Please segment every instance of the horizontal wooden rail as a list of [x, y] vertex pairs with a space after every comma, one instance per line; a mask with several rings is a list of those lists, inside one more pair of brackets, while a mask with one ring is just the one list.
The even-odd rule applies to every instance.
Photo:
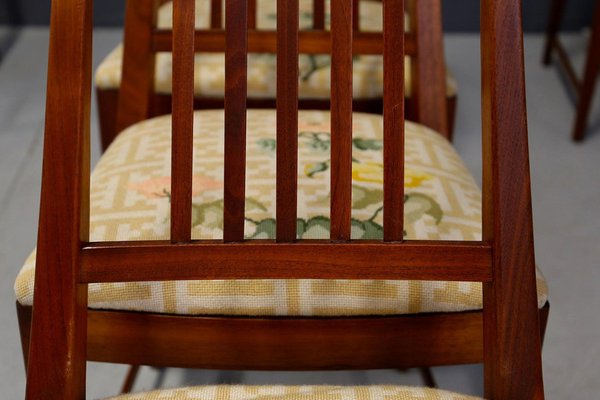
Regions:
[[386, 243], [370, 241], [357, 241], [350, 243], [332, 243], [328, 241], [300, 241], [288, 244], [276, 243], [272, 241], [253, 240], [242, 243], [224, 243], [220, 241], [200, 241], [187, 244], [171, 244], [167, 241], [137, 242], [95, 242], [83, 247], [81, 281], [85, 283], [171, 280], [214, 279], [368, 279], [474, 281], [491, 281], [491, 248], [483, 242], [409, 241], [402, 243]]
[[[324, 31], [299, 31], [299, 48], [301, 54], [331, 54], [331, 33]], [[210, 52], [223, 53], [225, 48], [225, 30], [195, 30], [195, 52]], [[253, 53], [277, 53], [277, 41], [276, 30], [249, 30], [248, 35], [248, 52]], [[353, 36], [353, 54], [383, 54], [383, 37], [381, 32], [355, 32]], [[172, 52], [172, 31], [165, 29], [156, 29], [152, 36], [152, 48], [154, 52]], [[405, 38], [405, 55], [416, 55], [416, 44], [413, 35], [406, 33]]]

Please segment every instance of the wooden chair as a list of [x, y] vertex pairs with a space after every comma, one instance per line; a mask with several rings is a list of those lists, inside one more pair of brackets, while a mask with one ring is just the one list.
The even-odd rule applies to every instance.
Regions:
[[[405, 34], [402, 26], [403, 0], [385, 1], [385, 33], [367, 38], [352, 30], [351, 1], [334, 0], [331, 34], [312, 33], [316, 53], [333, 49], [330, 153], [331, 189], [328, 239], [297, 239], [298, 232], [323, 234], [323, 219], [313, 221], [311, 230], [300, 227], [300, 182], [324, 176], [315, 164], [306, 170], [313, 178], [298, 174], [298, 165], [308, 148], [324, 146], [324, 135], [309, 135], [310, 142], [299, 147], [299, 122], [308, 115], [314, 129], [321, 129], [323, 113], [298, 112], [297, 55], [306, 37], [297, 31], [298, 9], [294, 0], [279, 1], [279, 31], [246, 35], [247, 2], [243, 0], [228, 0], [226, 32], [194, 32], [194, 1], [175, 0], [174, 32], [154, 32], [153, 38], [164, 42], [174, 54], [173, 116], [146, 121], [124, 132], [101, 160], [90, 182], [89, 150], [92, 8], [90, 0], [53, 0], [42, 188], [31, 332], [27, 321], [32, 307], [19, 305], [19, 314], [28, 362], [27, 399], [79, 399], [85, 397], [85, 360], [201, 368], [286, 370], [379, 368], [485, 362], [485, 396], [489, 399], [542, 399], [541, 343], [533, 243], [520, 2], [516, 0], [482, 2], [483, 130], [484, 163], [483, 200], [483, 236], [481, 240], [403, 240], [414, 228], [414, 205], [425, 202], [434, 227], [439, 212], [425, 194], [406, 191], [404, 187], [429, 178], [410, 170], [412, 147], [422, 148], [422, 140], [434, 140], [449, 175], [464, 167], [451, 153], [451, 146], [428, 128], [404, 122], [403, 55], [415, 52], [414, 37]], [[216, 280], [236, 280], [244, 291], [244, 280], [285, 279], [345, 280], [350, 283], [363, 280], [483, 282], [483, 311], [385, 316], [194, 316], [88, 309], [88, 302], [99, 301], [92, 284], [122, 282], [122, 290], [129, 293], [147, 281], [175, 282], [199, 278], [198, 285]], [[161, 164], [154, 152], [164, 137], [172, 141], [170, 193], [156, 192], [157, 182], [129, 188], [170, 200], [167, 240], [90, 241], [90, 232], [98, 236], [97, 213], [103, 203], [102, 185], [119, 185], [119, 172], [139, 174], [138, 166]], [[353, 179], [374, 180], [373, 162], [353, 169], [353, 147], [372, 149], [377, 142], [351, 135], [375, 124], [377, 118], [383, 118], [383, 207], [361, 225], [365, 232], [374, 230], [376, 217], [382, 219], [382, 240], [352, 239], [358, 224], [352, 218], [353, 199], [365, 203], [371, 189], [353, 193]], [[193, 51], [211, 43], [207, 38], [226, 41], [227, 79], [224, 116], [215, 111], [193, 112]], [[263, 151], [276, 150], [276, 220], [264, 219], [255, 240], [244, 239], [245, 209], [261, 208], [247, 198], [245, 181], [270, 169], [270, 165], [257, 172], [246, 167], [246, 157], [258, 143]], [[385, 59], [384, 117], [352, 113], [352, 47], [366, 45], [381, 52]], [[277, 111], [272, 119], [267, 111], [246, 112], [246, 53], [258, 43], [273, 43], [276, 37], [278, 60]], [[214, 212], [216, 202], [199, 210], [192, 200], [199, 184], [205, 192], [216, 187], [210, 178], [193, 176], [198, 159], [214, 157], [213, 150], [198, 145], [198, 138], [223, 144], [224, 160], [223, 214]], [[211, 222], [217, 214], [223, 218], [223, 239], [198, 239], [192, 236], [192, 220], [201, 215]], [[276, 141], [247, 142], [246, 132], [261, 131], [275, 119]], [[409, 399], [413, 389], [362, 388], [377, 397], [393, 391], [393, 399]], [[256, 400], [278, 388], [223, 388], [254, 391]], [[116, 235], [129, 235], [137, 223], [133, 220], [117, 229]], [[110, 200], [128, 204], [141, 200], [141, 195]], [[310, 399], [326, 397], [317, 389], [304, 389]], [[211, 115], [224, 125], [224, 144]], [[261, 239], [272, 224], [275, 239]], [[118, 157], [125, 154], [134, 162], [121, 164]], [[462, 398], [437, 392], [440, 399]], [[164, 124], [172, 124], [172, 133], [164, 133]], [[119, 214], [109, 209], [110, 219]]]
[[583, 79], [578, 78], [573, 66], [558, 36], [559, 29], [566, 4], [566, 0], [553, 0], [548, 24], [546, 32], [546, 44], [544, 52], [543, 61], [544, 65], [549, 65], [552, 61], [552, 53], [556, 51], [560, 64], [566, 72], [566, 76], [576, 97], [576, 117], [572, 135], [573, 141], [581, 141], [585, 138], [585, 134], [592, 102], [596, 87], [597, 79], [600, 69], [600, 24], [600, 1], [596, 1], [596, 3], [592, 25], [592, 30]]
[[[163, 1], [127, 0], [124, 49], [118, 48], [107, 57], [96, 73], [96, 89], [98, 102], [102, 143], [104, 149], [111, 143], [117, 133], [133, 123], [155, 116], [171, 113], [171, 61], [169, 53], [155, 54], [165, 50], [163, 42], [151, 41], [152, 30], [173, 26], [169, 13], [172, 3]], [[435, 85], [442, 99], [446, 99], [446, 110], [440, 110], [440, 115], [448, 116], [445, 126], [437, 125], [432, 127], [451, 139], [455, 118], [457, 98], [455, 81], [449, 76], [440, 82], [428, 79], [435, 69], [445, 69], [440, 6], [432, 7], [413, 7], [410, 29], [418, 49], [413, 56], [406, 104], [408, 119], [423, 123], [419, 110], [423, 107], [417, 96], [430, 86]], [[198, 56], [195, 104], [196, 109], [223, 109], [223, 43], [213, 42], [213, 48], [204, 48], [204, 54]], [[382, 63], [379, 57], [359, 48], [355, 52], [355, 72], [359, 77], [354, 104], [355, 111], [382, 113]], [[301, 58], [302, 69], [299, 107], [303, 109], [329, 109], [328, 96], [329, 82], [323, 81], [330, 67], [328, 58], [321, 55], [304, 54]], [[269, 84], [275, 77], [275, 66], [271, 59], [261, 54], [253, 54], [249, 62], [251, 70], [257, 71], [249, 88], [248, 108], [275, 108], [274, 85]], [[377, 0], [355, 1], [353, 20], [355, 28], [365, 32], [381, 30], [381, 3]], [[324, 0], [301, 0], [301, 22], [303, 30], [324, 31], [328, 27], [329, 13], [325, 8], [330, 4]], [[274, 11], [276, 0], [254, 0], [250, 2], [249, 28], [275, 28]], [[222, 2], [207, 0], [196, 0], [198, 8], [210, 10], [210, 18], [198, 15], [196, 25], [203, 28], [219, 29], [222, 25]], [[251, 53], [272, 52], [274, 42], [250, 49]], [[117, 121], [119, 88], [121, 88], [121, 101], [129, 104]], [[149, 98], [147, 92], [154, 93]]]

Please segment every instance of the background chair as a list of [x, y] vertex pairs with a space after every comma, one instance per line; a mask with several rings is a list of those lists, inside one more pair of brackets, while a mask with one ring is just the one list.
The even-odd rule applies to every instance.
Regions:
[[[103, 147], [107, 147], [116, 134], [131, 124], [152, 116], [171, 113], [171, 55], [167, 52], [156, 54], [158, 42], [152, 43], [151, 34], [154, 29], [169, 29], [172, 25], [172, 2], [129, 0], [127, 4], [124, 45], [115, 49], [100, 66], [96, 74], [96, 85]], [[413, 9], [410, 26], [418, 50], [407, 63], [407, 112], [409, 119], [423, 123], [419, 111], [423, 106], [417, 97], [423, 85], [441, 85], [440, 97], [447, 100], [447, 114], [446, 127], [436, 126], [432, 127], [451, 138], [455, 115], [457, 95], [455, 81], [448, 75], [447, 81], [437, 82], [428, 79], [433, 68], [445, 68], [442, 37], [441, 14], [427, 9]], [[224, 75], [223, 45], [213, 41], [213, 48], [204, 46], [203, 53], [196, 55], [195, 102], [196, 109], [221, 109], [223, 105]], [[354, 111], [382, 113], [382, 61], [380, 56], [359, 49], [354, 58], [355, 80]], [[330, 62], [328, 55], [308, 54], [301, 48], [300, 65], [300, 109], [328, 109]], [[248, 104], [250, 108], [274, 108], [276, 71], [274, 59], [270, 54], [273, 44], [262, 44], [253, 50], [249, 60], [250, 73]], [[355, 1], [353, 20], [355, 29], [366, 33], [382, 32], [382, 6], [380, 0]], [[303, 31], [323, 31], [329, 27], [329, 0], [301, 0], [300, 24]], [[250, 2], [249, 21], [250, 29], [275, 29], [276, 0], [255, 0]], [[222, 27], [223, 12], [221, 1], [197, 0], [196, 27], [204, 29], [209, 28], [218, 29]], [[121, 101], [130, 104], [118, 124], [117, 119], [118, 87], [124, 89], [121, 93]], [[147, 92], [153, 93], [148, 103], [138, 104], [140, 98], [144, 99]]]
[[571, 85], [576, 97], [576, 117], [573, 130], [572, 137], [574, 141], [581, 141], [585, 138], [585, 134], [591, 105], [596, 87], [597, 78], [600, 71], [600, 1], [596, 2], [593, 20], [591, 30], [591, 35], [583, 79], [579, 79], [567, 54], [559, 39], [558, 34], [562, 17], [566, 6], [566, 0], [553, 0], [546, 35], [546, 43], [543, 60], [544, 65], [549, 65], [552, 61], [552, 53], [556, 51], [560, 64], [566, 72], [567, 80]]
[[[360, 34], [353, 34], [348, 2], [336, 2], [333, 15], [333, 33], [315, 49], [333, 48], [331, 133], [330, 140], [331, 201], [329, 223], [319, 220], [298, 229], [303, 208], [298, 191], [301, 181], [297, 169], [302, 150], [323, 145], [324, 137], [309, 135], [309, 142], [299, 146], [299, 121], [323, 130], [318, 112], [298, 113], [296, 84], [299, 41], [296, 37], [297, 10], [287, 1], [281, 2], [279, 30], [266, 36], [279, 36], [277, 125], [276, 142], [247, 142], [257, 123], [270, 125], [267, 110], [246, 114], [246, 53], [256, 39], [246, 36], [246, 2], [230, 0], [227, 26], [225, 118], [218, 120], [219, 111], [193, 113], [193, 54], [195, 45], [193, 2], [177, 1], [173, 33], [174, 77], [173, 116], [146, 121], [122, 134], [101, 161], [90, 184], [89, 165], [89, 131], [91, 24], [91, 4], [86, 0], [55, 0], [53, 8], [43, 180], [32, 327], [29, 339], [28, 398], [84, 398], [85, 359], [138, 364], [190, 366], [209, 368], [302, 369], [378, 368], [485, 361], [486, 398], [543, 398], [538, 309], [531, 214], [519, 1], [504, 0], [482, 4], [484, 148], [483, 240], [455, 241], [402, 240], [414, 228], [412, 194], [418, 204], [426, 202], [427, 220], [434, 225], [440, 214], [427, 194], [406, 192], [404, 186], [427, 178], [411, 170], [410, 147], [421, 140], [434, 140], [450, 171], [461, 167], [447, 142], [423, 126], [407, 124], [405, 150], [403, 92], [404, 49], [411, 53], [411, 39], [396, 22], [403, 9], [402, 1], [386, 3], [388, 17], [382, 47], [386, 68], [383, 116], [352, 115], [352, 39], [360, 44]], [[275, 279], [375, 280], [484, 281], [484, 312], [375, 317], [222, 316], [198, 317], [88, 309], [89, 284], [118, 282], [127, 294], [146, 281], [184, 281], [188, 279], [214, 280]], [[147, 166], [119, 162], [119, 153], [162, 167], [162, 162], [154, 158], [165, 123], [172, 124], [172, 156], [168, 195], [158, 190], [162, 181], [129, 187], [135, 191], [167, 198], [170, 205], [168, 240], [90, 241], [90, 227], [97, 223], [98, 211], [92, 204], [102, 198], [102, 173]], [[223, 239], [193, 240], [192, 219], [214, 217], [216, 204], [199, 210], [192, 200], [197, 183], [205, 191], [215, 186], [210, 177], [194, 177], [193, 149], [202, 150], [193, 129], [195, 122], [200, 137], [220, 141], [214, 120], [224, 122]], [[245, 177], [255, 173], [244, 161], [255, 144], [277, 151], [276, 171], [275, 232], [272, 220], [248, 221], [244, 208], [261, 208], [247, 198]], [[352, 194], [352, 180], [374, 180], [373, 162], [352, 159], [352, 146], [366, 152], [377, 143], [369, 137], [352, 137], [383, 117], [383, 207], [370, 219], [354, 221], [352, 197], [365, 203], [369, 190]], [[321, 178], [324, 170], [309, 161], [304, 180]], [[365, 240], [377, 227], [376, 218], [382, 218], [381, 240]], [[243, 240], [249, 224], [257, 240]], [[30, 268], [19, 278], [26, 287]], [[28, 306], [23, 305], [19, 316], [24, 322]], [[210, 235], [203, 224], [195, 234]]]

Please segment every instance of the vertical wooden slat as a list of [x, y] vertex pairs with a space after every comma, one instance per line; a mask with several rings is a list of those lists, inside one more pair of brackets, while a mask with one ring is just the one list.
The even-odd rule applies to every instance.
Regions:
[[523, 44], [520, 0], [481, 1], [481, 34], [483, 158], [483, 240], [492, 245], [493, 263], [493, 281], [483, 285], [484, 318], [484, 365], [485, 399], [544, 399], [541, 360], [541, 347], [537, 301], [528, 147]]
[[298, 130], [298, 55], [299, 5], [298, 0], [278, 0], [277, 7], [277, 185], [276, 213], [277, 229], [277, 240], [283, 242], [290, 242], [296, 240], [297, 198]]
[[230, 242], [244, 240], [245, 192], [246, 136], [247, 69], [247, 42], [248, 0], [226, 0], [225, 16], [226, 20], [225, 26], [226, 32], [225, 67], [225, 149], [224, 186], [224, 240]]
[[248, 16], [247, 18], [248, 22], [248, 28], [251, 29], [256, 29], [257, 27], [257, 0], [247, 0], [248, 2], [248, 8], [247, 12]]
[[384, 36], [384, 124], [384, 241], [401, 241], [403, 237], [404, 181], [404, 28], [404, 0], [386, 0], [383, 5]]
[[408, 4], [411, 17], [411, 30], [416, 43], [416, 54], [411, 60], [412, 100], [416, 105], [416, 120], [449, 138], [446, 96], [446, 72], [443, 43], [441, 0], [410, 0]]
[[353, 28], [356, 32], [360, 30], [360, 0], [352, 0], [353, 2], [353, 10], [352, 14], [353, 22]]
[[222, 0], [211, 0], [210, 10], [210, 14], [211, 18], [210, 21], [210, 25], [211, 29], [222, 29], [222, 22], [223, 12], [222, 7], [223, 3]]
[[313, 0], [313, 29], [317, 30], [321, 30], [325, 29], [325, 0]]
[[89, 139], [91, 94], [92, 0], [58, 0], [52, 1], [42, 183], [35, 278], [34, 303], [31, 330], [27, 379], [26, 399], [78, 399], [85, 398], [87, 317], [87, 284], [80, 284], [81, 244], [89, 240], [89, 200], [90, 158]]
[[193, 112], [194, 90], [194, 44], [195, 22], [195, 1], [185, 0], [173, 0], [173, 80], [172, 113], [172, 158], [171, 205], [171, 242], [185, 242], [191, 240], [191, 215], [193, 156]]
[[353, 36], [352, 9], [352, 2], [347, 0], [331, 0], [332, 59], [331, 72], [331, 201], [330, 205], [331, 219], [331, 239], [338, 241], [350, 240], [351, 229], [352, 137], [352, 40]]
[[152, 112], [152, 100], [154, 93], [155, 61], [155, 55], [152, 50], [152, 32], [156, 25], [157, 12], [159, 4], [158, 0], [127, 0], [126, 5], [124, 32], [124, 43], [122, 77], [119, 89], [119, 99], [114, 136], [133, 124], [149, 118]]

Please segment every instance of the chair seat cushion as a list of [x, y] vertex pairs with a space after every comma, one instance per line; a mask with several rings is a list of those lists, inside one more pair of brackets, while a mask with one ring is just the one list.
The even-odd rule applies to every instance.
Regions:
[[160, 390], [144, 393], [122, 395], [106, 400], [219, 400], [223, 399], [234, 400], [323, 400], [329, 399], [344, 400], [475, 400], [479, 398], [436, 389], [400, 386], [241, 386], [223, 386], [204, 386], [185, 388]]
[[[300, 75], [299, 84], [299, 94], [301, 98], [314, 99], [326, 99], [330, 97], [330, 57], [326, 55], [304, 55], [299, 58]], [[196, 53], [195, 92], [197, 96], [223, 98], [225, 76], [224, 67], [224, 55], [219, 53]], [[353, 81], [354, 97], [370, 99], [383, 97], [383, 61], [381, 56], [373, 55], [354, 56], [354, 76]], [[250, 54], [248, 61], [248, 95], [252, 98], [271, 99], [276, 97], [276, 58], [274, 54]], [[101, 89], [112, 89], [120, 87], [123, 48], [120, 44], [105, 59], [96, 70], [95, 85]], [[172, 60], [171, 53], [158, 53], [156, 58], [155, 81], [155, 92], [163, 94], [170, 94], [172, 89]], [[361, 1], [361, 29], [367, 31], [382, 31], [382, 6], [380, 1]], [[276, 29], [276, 0], [258, 0], [258, 11], [257, 26], [261, 29]], [[209, 28], [209, 10], [210, 0], [196, 0], [196, 27], [201, 28]], [[312, 0], [300, 0], [300, 28], [309, 28], [312, 24]], [[158, 26], [162, 28], [170, 28], [172, 24], [172, 3], [163, 4], [159, 11]], [[411, 77], [410, 60], [407, 56], [405, 71], [406, 95], [411, 96]], [[455, 96], [457, 88], [455, 80], [448, 74], [447, 81], [447, 96]]]
[[[412, 313], [473, 310], [482, 308], [481, 283], [416, 281], [330, 280], [227, 280], [215, 281], [143, 282], [90, 284], [89, 304], [91, 308], [127, 310], [194, 315], [263, 315], [306, 316], [385, 315]], [[102, 157], [92, 175], [90, 241], [165, 240], [169, 238], [171, 117], [167, 115], [142, 122], [121, 133]], [[481, 191], [451, 144], [439, 134], [421, 125], [407, 122], [405, 157], [405, 238], [422, 240], [481, 240]], [[329, 207], [330, 113], [322, 111], [300, 111], [299, 116], [298, 220], [298, 237], [305, 239], [329, 239]], [[194, 122], [193, 239], [221, 239], [223, 218], [223, 132], [224, 116], [222, 110], [196, 111]], [[249, 239], [273, 239], [275, 234], [276, 114], [274, 110], [248, 110], [245, 235]], [[380, 115], [354, 113], [353, 154], [352, 239], [382, 239], [383, 164], [382, 119]], [[16, 290], [19, 303], [32, 305], [35, 256], [31, 254], [17, 279]], [[546, 285], [540, 276], [538, 299], [541, 307], [546, 301]]]

